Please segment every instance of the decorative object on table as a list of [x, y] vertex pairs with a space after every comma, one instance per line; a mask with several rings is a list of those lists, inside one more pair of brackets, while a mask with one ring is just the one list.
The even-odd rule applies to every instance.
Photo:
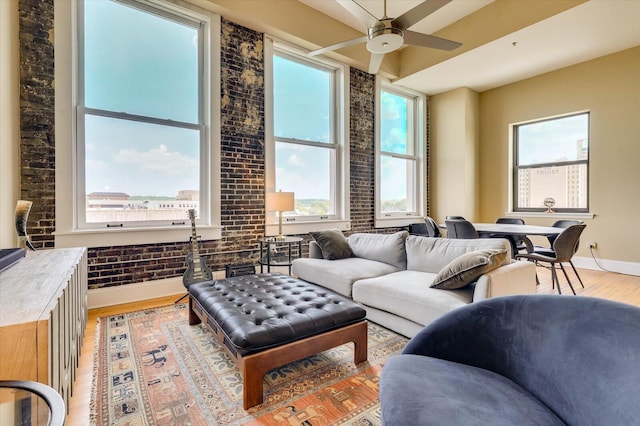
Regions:
[[266, 194], [265, 205], [265, 209], [268, 211], [277, 211], [279, 216], [278, 229], [278, 236], [274, 238], [277, 240], [284, 240], [284, 237], [282, 233], [282, 216], [284, 211], [293, 211], [295, 208], [295, 196], [293, 192], [285, 192], [280, 191], [276, 192], [270, 192]]
[[95, 352], [96, 366], [91, 398], [91, 425], [137, 423], [206, 425], [211, 424], [289, 424], [286, 419], [303, 418], [297, 424], [313, 423], [324, 424], [379, 424], [379, 409], [377, 385], [382, 365], [390, 356], [401, 351], [408, 339], [374, 324], [369, 325], [369, 362], [356, 367], [353, 363], [353, 344], [347, 344], [272, 370], [264, 377], [265, 403], [245, 411], [242, 407], [242, 375], [226, 351], [209, 332], [204, 324], [188, 326], [188, 307], [184, 304], [163, 307], [99, 318]]
[[18, 235], [19, 241], [19, 247], [23, 248], [27, 248], [33, 251], [35, 251], [34, 247], [30, 241], [27, 232], [27, 223], [29, 214], [33, 203], [30, 201], [22, 200], [18, 200], [16, 207], [15, 214], [15, 220], [16, 230]]
[[[206, 265], [205, 260], [199, 255], [199, 238], [196, 233], [195, 219], [196, 219], [195, 209], [188, 210], [188, 215], [191, 221], [191, 230], [192, 234], [190, 238], [190, 244], [191, 252], [186, 256], [187, 268], [183, 275], [183, 284], [187, 289], [191, 284], [211, 280], [213, 279], [213, 274], [210, 268]], [[178, 303], [188, 295], [184, 295], [174, 303]]]
[[552, 207], [555, 205], [555, 199], [551, 197], [548, 197], [544, 199], [543, 203], [545, 207], [547, 207], [546, 213], [553, 213]]
[[303, 239], [299, 237], [283, 237], [282, 239], [270, 238], [260, 239], [260, 253], [259, 257], [260, 273], [264, 272], [264, 266], [267, 266], [267, 272], [271, 272], [271, 267], [287, 267], [289, 275], [291, 274], [291, 267], [293, 260], [302, 257], [302, 243]]

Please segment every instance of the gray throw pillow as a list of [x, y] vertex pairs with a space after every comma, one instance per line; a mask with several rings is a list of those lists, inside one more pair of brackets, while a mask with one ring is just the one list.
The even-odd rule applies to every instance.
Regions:
[[334, 260], [347, 258], [355, 256], [354, 255], [348, 242], [340, 230], [334, 229], [336, 230], [328, 230], [316, 232], [310, 232], [310, 235], [313, 237], [320, 247], [324, 259], [330, 260]]
[[482, 275], [500, 266], [506, 259], [507, 251], [504, 249], [486, 249], [467, 253], [455, 259], [448, 264], [438, 273], [430, 287], [432, 288], [449, 290], [462, 288], [473, 282]]

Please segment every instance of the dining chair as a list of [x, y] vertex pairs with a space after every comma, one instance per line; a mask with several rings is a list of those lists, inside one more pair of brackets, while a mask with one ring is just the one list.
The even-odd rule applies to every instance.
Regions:
[[435, 220], [428, 216], [425, 217], [425, 222], [427, 226], [428, 230], [428, 233], [430, 237], [440, 237], [442, 236], [438, 225], [435, 221]]
[[[522, 251], [528, 251], [526, 247], [533, 247], [533, 244], [526, 235], [521, 235], [493, 234], [491, 236], [495, 238], [505, 238], [509, 240], [512, 244], [513, 252], [514, 250], [513, 256], [518, 253]], [[515, 217], [500, 217], [496, 219], [495, 223], [509, 224], [524, 225], [525, 223], [524, 219]]]
[[[533, 246], [533, 253], [541, 254], [548, 256], [554, 256], [553, 249], [553, 244], [558, 235], [547, 235], [546, 237], [549, 242], [549, 247], [539, 246]], [[552, 224], [553, 227], [564, 228], [574, 225], [583, 224], [583, 222], [578, 220], [558, 220]], [[584, 285], [579, 274], [572, 261], [569, 259], [569, 263], [577, 278], [583, 289]], [[576, 243], [575, 251], [577, 252], [579, 246], [579, 239]]]
[[447, 238], [458, 239], [475, 239], [479, 238], [479, 234], [471, 222], [463, 219], [448, 219], [445, 220], [447, 232]]
[[429, 236], [429, 232], [428, 225], [425, 223], [413, 223], [408, 226], [408, 231], [410, 235], [427, 236]]
[[462, 216], [447, 216], [446, 215], [445, 220], [449, 219], [450, 220], [467, 220]]
[[557, 236], [553, 243], [553, 251], [551, 255], [547, 255], [533, 252], [531, 253], [520, 253], [516, 255], [516, 259], [526, 259], [536, 262], [536, 266], [540, 262], [549, 263], [552, 277], [552, 288], [557, 285], [559, 294], [562, 294], [555, 264], [559, 265], [574, 295], [576, 294], [575, 290], [563, 265], [564, 262], [569, 262], [575, 253], [577, 244], [581, 234], [586, 226], [585, 224], [576, 224], [568, 227]]
[[415, 235], [431, 237], [442, 237], [438, 226], [432, 218], [427, 216], [424, 223], [418, 223], [410, 224], [408, 230], [410, 235]]

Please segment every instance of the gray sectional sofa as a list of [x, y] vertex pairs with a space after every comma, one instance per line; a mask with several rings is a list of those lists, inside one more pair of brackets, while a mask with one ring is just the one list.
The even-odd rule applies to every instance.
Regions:
[[[292, 266], [292, 274], [303, 280], [316, 284], [353, 299], [366, 309], [368, 319], [408, 337], [413, 337], [428, 324], [450, 311], [473, 302], [499, 296], [522, 294], [532, 294], [536, 292], [535, 265], [530, 262], [511, 260], [509, 242], [505, 239], [493, 238], [469, 240], [434, 238], [410, 235], [405, 231], [392, 234], [380, 234], [358, 233], [350, 235], [346, 240], [352, 252], [350, 257], [333, 260], [325, 259], [320, 246], [314, 240], [310, 244], [308, 258], [295, 259]], [[459, 289], [449, 290], [430, 287], [436, 277], [453, 261], [468, 253], [490, 249], [505, 251], [504, 261], [496, 268], [479, 276], [474, 282]]]

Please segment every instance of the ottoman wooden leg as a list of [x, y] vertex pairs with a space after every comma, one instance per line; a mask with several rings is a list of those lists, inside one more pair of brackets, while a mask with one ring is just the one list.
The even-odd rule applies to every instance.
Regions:
[[243, 406], [245, 410], [263, 402], [263, 377], [271, 369], [350, 342], [354, 342], [354, 362], [358, 364], [367, 360], [367, 322], [363, 321], [270, 349], [241, 357], [238, 361], [243, 375], [244, 386], [243, 393]]

